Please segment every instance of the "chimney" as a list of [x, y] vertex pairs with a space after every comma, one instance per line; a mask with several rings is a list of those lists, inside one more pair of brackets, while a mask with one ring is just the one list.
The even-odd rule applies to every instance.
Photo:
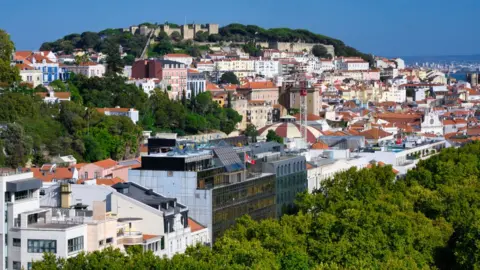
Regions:
[[61, 187], [61, 208], [70, 208], [71, 204], [71, 199], [72, 201], [71, 194], [72, 190], [71, 189], [71, 184], [65, 183], [67, 184], [61, 184], [60, 189]]

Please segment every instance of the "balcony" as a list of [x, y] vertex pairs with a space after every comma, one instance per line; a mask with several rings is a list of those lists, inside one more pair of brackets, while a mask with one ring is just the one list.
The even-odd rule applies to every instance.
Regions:
[[142, 232], [134, 231], [131, 231], [127, 232], [117, 233], [118, 240], [118, 244], [129, 245], [135, 245], [142, 244], [143, 242], [143, 234]]

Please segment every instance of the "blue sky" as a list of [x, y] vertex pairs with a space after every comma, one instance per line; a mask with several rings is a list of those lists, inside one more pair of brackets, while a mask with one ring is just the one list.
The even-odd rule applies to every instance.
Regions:
[[234, 22], [258, 25], [265, 28], [279, 27], [302, 28], [343, 40], [347, 44], [360, 50], [378, 55], [395, 56], [480, 54], [480, 35], [478, 35], [478, 17], [480, 13], [480, 0], [339, 0], [236, 0], [184, 0], [180, 1], [164, 0], [85, 0], [81, 1], [57, 0], [38, 1], [30, 0], [2, 0], [0, 22], [0, 27], [10, 33], [18, 49], [38, 49], [42, 42], [55, 40], [71, 33], [80, 33], [84, 31], [97, 31], [107, 28], [119, 28], [143, 22], [163, 22], [167, 21], [182, 24], [186, 17], [188, 23], [218, 23], [222, 26]]

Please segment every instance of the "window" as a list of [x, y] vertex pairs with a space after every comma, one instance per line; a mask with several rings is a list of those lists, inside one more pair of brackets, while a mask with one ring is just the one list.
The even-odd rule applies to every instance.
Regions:
[[85, 172], [84, 175], [84, 179], [88, 179], [88, 172]]
[[12, 269], [16, 270], [20, 270], [21, 268], [21, 262], [17, 261], [13, 261], [13, 266], [12, 266], [13, 268]]
[[82, 236], [74, 238], [68, 240], [68, 253], [70, 253], [83, 250], [84, 246], [84, 237]]
[[31, 270], [32, 268], [32, 262], [28, 262], [27, 266], [27, 270]]
[[15, 200], [19, 200], [29, 198], [27, 197], [31, 197], [29, 193], [29, 190], [25, 190], [27, 191], [23, 191], [15, 192]]
[[28, 253], [42, 253], [47, 252], [56, 253], [56, 240], [46, 240], [28, 239], [27, 245], [28, 247]]
[[103, 246], [103, 240], [100, 240], [99, 242], [99, 246]]
[[13, 238], [13, 246], [20, 247], [21, 247], [21, 239], [17, 238]]
[[111, 237], [106, 239], [106, 244], [112, 244], [113, 242], [113, 238]]

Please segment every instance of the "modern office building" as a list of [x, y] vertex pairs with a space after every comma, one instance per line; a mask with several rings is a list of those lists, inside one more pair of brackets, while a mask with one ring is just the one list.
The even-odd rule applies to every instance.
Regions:
[[298, 193], [307, 191], [308, 187], [307, 177], [306, 162], [305, 156], [291, 153], [284, 152], [283, 145], [273, 142], [268, 142], [264, 143], [258, 143], [250, 145], [250, 152], [255, 161], [255, 165], [252, 166], [251, 171], [259, 171], [267, 173], [271, 173], [276, 175], [275, 187], [276, 199], [276, 215], [279, 217], [293, 209], [295, 199]]
[[[176, 198], [188, 207], [190, 216], [208, 227], [210, 235], [213, 241], [234, 223], [236, 219], [246, 214], [257, 220], [269, 218], [275, 218], [275, 175], [271, 173], [248, 173], [245, 166], [244, 157], [245, 153], [240, 151], [237, 153], [234, 148], [228, 146], [198, 149], [192, 142], [173, 142], [177, 145], [168, 152], [164, 152], [167, 147], [162, 146], [150, 138], [149, 143], [149, 151], [150, 155], [142, 157], [142, 167], [129, 171], [129, 181], [149, 188], [166, 196]], [[163, 140], [166, 145], [172, 145]]]

